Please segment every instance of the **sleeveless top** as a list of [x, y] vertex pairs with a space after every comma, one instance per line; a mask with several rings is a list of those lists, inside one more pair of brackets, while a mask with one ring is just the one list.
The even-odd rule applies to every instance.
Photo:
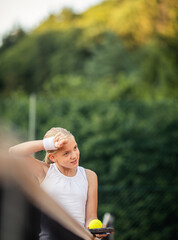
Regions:
[[85, 224], [85, 214], [87, 197], [88, 189], [88, 183], [85, 170], [83, 167], [78, 166], [76, 175], [72, 177], [69, 177], [62, 174], [58, 169], [55, 163], [54, 164], [50, 164], [50, 166], [47, 173], [45, 178], [41, 184], [41, 187], [62, 207], [76, 220], [82, 225], [84, 226]]

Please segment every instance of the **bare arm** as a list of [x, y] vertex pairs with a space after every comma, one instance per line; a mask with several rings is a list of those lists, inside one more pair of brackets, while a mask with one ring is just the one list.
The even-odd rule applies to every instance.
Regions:
[[52, 150], [56, 149], [55, 150], [60, 148], [65, 144], [67, 143], [67, 138], [59, 133], [58, 133], [53, 137], [55, 138], [50, 139], [51, 138], [47, 138], [44, 140], [48, 139], [53, 142], [52, 146], [48, 144], [49, 145], [47, 145], [43, 142], [44, 138], [43, 140], [39, 140], [24, 142], [20, 144], [14, 146], [9, 149], [9, 152], [17, 155], [24, 156], [28, 156], [34, 153], [45, 149], [44, 147], [44, 143], [46, 146], [46, 147], [55, 148], [53, 149], [49, 149]]
[[42, 181], [44, 178], [48, 169], [48, 168], [47, 164], [38, 160], [31, 156], [34, 153], [39, 151], [44, 150], [43, 144], [43, 140], [36, 140], [34, 141], [30, 141], [19, 144], [14, 146], [9, 149], [9, 153], [13, 155], [14, 156], [21, 157], [27, 161], [27, 166], [28, 166], [30, 171], [34, 177], [39, 181], [37, 182], [42, 182]]
[[39, 151], [44, 150], [43, 144], [43, 140], [36, 140], [34, 141], [30, 141], [19, 144], [14, 146], [9, 149], [9, 152], [20, 156], [28, 156], [34, 153]]
[[[86, 209], [86, 222], [85, 224], [87, 228], [88, 228], [90, 221], [94, 219], [97, 219], [97, 215], [98, 197], [98, 181], [96, 173], [90, 170], [86, 169], [86, 173], [88, 181], [88, 195]], [[109, 234], [96, 234], [97, 239], [100, 239], [107, 236]], [[103, 227], [106, 227], [104, 224]]]
[[[27, 164], [29, 168], [30, 171], [37, 180], [41, 183], [45, 177], [49, 167], [49, 165], [43, 162], [36, 159], [32, 156], [31, 157], [32, 154], [42, 150], [44, 150], [44, 144], [43, 140], [37, 140], [33, 141], [30, 141], [19, 144], [14, 146], [9, 149], [10, 154], [12, 154], [19, 157], [23, 157], [23, 159], [27, 160]], [[57, 133], [51, 141], [53, 141], [55, 149], [59, 149], [60, 148], [65, 144], [67, 143], [67, 141], [66, 137], [62, 135], [62, 137], [60, 133]], [[51, 143], [50, 146], [51, 148]]]
[[86, 213], [86, 226], [88, 229], [89, 222], [94, 219], [97, 219], [97, 214], [98, 196], [98, 182], [96, 173], [90, 170], [86, 169], [86, 173], [88, 182], [88, 194], [87, 198]]

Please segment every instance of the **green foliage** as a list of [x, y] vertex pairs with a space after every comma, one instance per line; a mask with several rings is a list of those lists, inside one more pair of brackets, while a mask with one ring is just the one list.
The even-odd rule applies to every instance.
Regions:
[[120, 36], [129, 46], [133, 46], [142, 44], [149, 40], [158, 35], [165, 37], [176, 38], [178, 31], [177, 24], [178, 10], [178, 6], [176, 0], [151, 1], [147, 0], [123, 0], [107, 0], [98, 5], [91, 8], [85, 12], [79, 15], [76, 15], [69, 9], [63, 11], [58, 15], [55, 16], [53, 15], [39, 26], [36, 31], [41, 33], [43, 31], [67, 29], [71, 28], [79, 28], [84, 29], [88, 37], [93, 36], [102, 32], [110, 30]]
[[26, 34], [23, 29], [19, 28], [17, 29], [15, 29], [3, 37], [2, 41], [2, 45], [0, 49], [0, 53], [1, 53], [11, 47], [24, 38]]
[[85, 54], [85, 50], [81, 44], [80, 46], [80, 38], [82, 34], [82, 31], [78, 29], [73, 29], [65, 32], [60, 32], [58, 35], [58, 43], [57, 41], [58, 46], [55, 52], [51, 57], [49, 61], [50, 70], [51, 72], [51, 76], [55, 76], [58, 74], [70, 74], [70, 73], [75, 75], [78, 74], [78, 75], [82, 73], [83, 65], [85, 61], [86, 55], [87, 57], [87, 51]]
[[22, 139], [28, 139], [28, 126], [29, 100], [23, 93], [19, 91], [18, 93], [15, 93], [10, 96], [12, 97], [4, 98], [0, 98], [0, 114], [1, 112], [0, 119], [2, 124], [8, 129], [9, 129], [10, 135], [15, 133], [17, 137], [21, 138]]
[[11, 48], [4, 52], [0, 59], [0, 66], [1, 78], [3, 82], [3, 93], [7, 94], [15, 89], [22, 89], [28, 93], [33, 92], [38, 92], [41, 88], [42, 84], [47, 80], [50, 72], [49, 65], [49, 60], [50, 56], [56, 51], [57, 43], [56, 39], [57, 37], [55, 33], [45, 33], [47, 34], [37, 36], [33, 35], [27, 37], [15, 46]]
[[112, 82], [116, 76], [120, 73], [124, 72], [125, 73], [129, 72], [130, 69], [131, 71], [132, 66], [130, 58], [130, 54], [123, 45], [119, 38], [115, 35], [111, 33], [107, 32], [101, 37], [101, 38], [100, 42], [92, 47], [91, 52], [91, 56], [87, 62], [86, 61], [85, 67], [86, 75], [93, 79], [102, 78], [110, 78]]
[[[77, 15], [69, 9], [64, 9], [60, 14], [51, 16], [33, 32], [21, 37], [23, 34], [17, 34], [13, 44], [9, 43], [12, 36], [8, 37], [1, 48], [0, 65], [0, 94], [8, 96], [13, 92], [20, 89], [28, 94], [34, 92], [42, 94], [52, 94], [51, 88], [55, 88], [54, 94], [59, 97], [67, 97], [68, 90], [68, 96], [83, 99], [96, 99], [117, 100], [123, 99], [146, 100], [177, 99], [177, 40], [177, 29], [175, 26], [176, 13], [177, 5], [173, 0], [171, 4], [166, 1], [157, 2], [143, 1], [139, 0], [135, 1], [126, 0], [128, 1], [105, 1], [82, 14]], [[76, 88], [80, 86], [80, 91]], [[63, 86], [62, 91], [60, 83]]]
[[140, 55], [142, 61], [140, 65], [140, 69], [139, 76], [140, 79], [143, 79], [142, 84], [142, 88], [145, 89], [145, 95], [149, 94], [152, 99], [158, 99], [162, 98], [166, 98], [169, 96], [173, 95], [177, 98], [178, 97], [177, 78], [177, 74], [178, 74], [176, 66], [176, 61], [175, 56], [165, 44], [160, 42], [160, 45], [156, 42], [152, 42], [145, 46]]

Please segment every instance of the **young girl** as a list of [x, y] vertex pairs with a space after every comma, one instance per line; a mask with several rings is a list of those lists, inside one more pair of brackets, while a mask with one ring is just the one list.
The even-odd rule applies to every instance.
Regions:
[[[92, 171], [79, 166], [79, 159], [80, 153], [74, 137], [70, 132], [62, 128], [51, 128], [45, 135], [43, 140], [38, 140], [26, 142], [17, 145], [10, 148], [10, 152], [19, 156], [24, 156], [29, 163], [32, 169], [32, 173], [36, 180], [42, 187], [46, 191], [51, 195], [53, 199], [59, 203], [66, 211], [82, 225], [88, 228], [89, 222], [94, 219], [97, 219], [97, 202], [98, 190], [97, 175]], [[32, 154], [45, 149], [46, 151], [45, 162], [35, 159]], [[41, 228], [40, 239], [50, 240], [50, 234], [44, 225], [42, 224]]]

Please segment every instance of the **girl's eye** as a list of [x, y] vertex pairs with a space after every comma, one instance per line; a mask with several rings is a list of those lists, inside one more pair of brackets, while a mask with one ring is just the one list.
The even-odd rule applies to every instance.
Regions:
[[74, 147], [75, 151], [78, 147], [76, 146]]
[[67, 152], [63, 155], [68, 155], [68, 152]]

